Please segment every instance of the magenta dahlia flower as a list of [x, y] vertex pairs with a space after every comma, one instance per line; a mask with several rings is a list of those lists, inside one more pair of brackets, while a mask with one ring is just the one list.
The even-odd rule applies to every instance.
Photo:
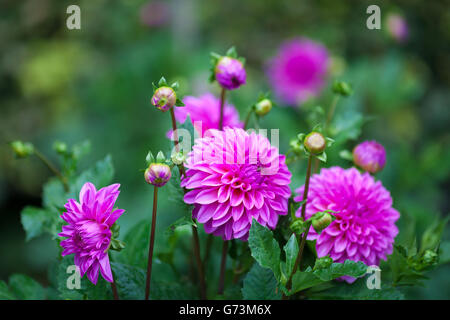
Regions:
[[[184, 123], [188, 115], [197, 131], [202, 137], [207, 130], [212, 129], [217, 129], [219, 124], [220, 112], [220, 100], [210, 93], [206, 93], [198, 97], [191, 96], [187, 96], [183, 98], [184, 107], [174, 109], [176, 120], [180, 123]], [[223, 122], [223, 126], [243, 128], [244, 123], [240, 121], [238, 112], [232, 104], [225, 103], [224, 107]], [[170, 134], [173, 131], [169, 131]]]
[[224, 56], [219, 59], [215, 68], [215, 78], [220, 85], [224, 88], [228, 90], [233, 90], [238, 88], [242, 85], [246, 83], [246, 72], [243, 63], [237, 59], [226, 56]]
[[277, 55], [269, 62], [267, 72], [269, 79], [277, 98], [285, 103], [295, 105], [300, 104], [309, 98], [315, 96], [320, 92], [324, 85], [329, 62], [329, 58], [326, 48], [322, 45], [305, 38], [298, 38], [283, 44], [280, 48]]
[[221, 237], [225, 240], [236, 239], [247, 240], [253, 217], [262, 225], [274, 229], [277, 223], [279, 215], [286, 215], [288, 210], [288, 199], [291, 194], [289, 186], [291, 175], [285, 163], [285, 156], [278, 153], [278, 149], [272, 146], [267, 138], [254, 132], [250, 134], [242, 129], [225, 127], [224, 131], [210, 130], [205, 138], [197, 139], [192, 151], [188, 155], [186, 166], [187, 170], [181, 185], [189, 190], [185, 195], [184, 200], [187, 204], [194, 204], [193, 217], [203, 224], [206, 232]]
[[67, 212], [62, 213], [61, 218], [69, 224], [62, 227], [62, 232], [57, 235], [68, 238], [60, 242], [63, 249], [62, 256], [74, 254], [74, 262], [80, 269], [81, 276], [87, 275], [88, 279], [94, 284], [97, 283], [99, 271], [106, 281], [113, 282], [113, 278], [110, 266], [108, 251], [111, 241], [112, 233], [110, 229], [117, 219], [123, 214], [124, 210], [120, 209], [113, 210], [114, 205], [119, 193], [120, 184], [114, 184], [103, 188], [97, 191], [95, 187], [92, 183], [86, 182], [82, 188], [79, 195], [80, 203], [73, 199], [69, 199], [65, 206]]
[[359, 144], [354, 148], [353, 153], [353, 159], [355, 164], [364, 170], [373, 173], [380, 171], [384, 168], [386, 161], [386, 153], [384, 147], [380, 144], [375, 141], [366, 141]]
[[[380, 181], [375, 181], [373, 177], [367, 173], [361, 174], [355, 167], [346, 170], [339, 167], [334, 167], [327, 169], [322, 169], [320, 174], [316, 174], [311, 177], [306, 212], [306, 218], [310, 218], [314, 213], [326, 210], [334, 210], [336, 219], [319, 234], [311, 227], [308, 236], [308, 240], [316, 240], [317, 257], [330, 256], [334, 262], [342, 262], [346, 260], [361, 261], [368, 265], [379, 265], [380, 259], [387, 260], [387, 255], [392, 254], [394, 239], [398, 233], [398, 229], [395, 224], [399, 217], [399, 212], [392, 207], [392, 199], [389, 192], [383, 187]], [[300, 195], [295, 197], [295, 201], [302, 201], [304, 185], [295, 191]], [[356, 279], [349, 277], [342, 277], [348, 282], [352, 282]], [[301, 208], [296, 213], [297, 217], [301, 215]]]

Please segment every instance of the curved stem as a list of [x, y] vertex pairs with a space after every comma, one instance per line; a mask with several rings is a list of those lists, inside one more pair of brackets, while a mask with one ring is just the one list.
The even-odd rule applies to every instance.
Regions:
[[218, 126], [219, 130], [223, 130], [223, 119], [224, 109], [225, 99], [226, 89], [224, 88], [223, 87], [221, 92], [220, 107], [220, 113], [219, 122]]
[[326, 122], [325, 127], [325, 132], [327, 131], [328, 127], [331, 122], [332, 118], [333, 118], [334, 114], [337, 104], [337, 103], [339, 99], [339, 95], [335, 95], [333, 99], [328, 113]]
[[222, 253], [221, 262], [220, 273], [219, 277], [218, 294], [223, 294], [224, 290], [225, 275], [226, 267], [226, 261], [228, 249], [228, 242], [230, 241], [225, 240], [223, 243]]
[[152, 260], [154, 245], [155, 229], [156, 223], [157, 201], [157, 197], [158, 187], [154, 186], [153, 210], [152, 216], [152, 220], [150, 238], [149, 246], [148, 259], [147, 273], [146, 282], [145, 296], [145, 300], [148, 300], [150, 291], [151, 278], [152, 264]]
[[69, 187], [67, 181], [67, 180], [57, 168], [51, 162], [47, 157], [38, 150], [35, 147], [34, 152], [34, 154], [54, 173], [62, 182], [66, 191], [69, 191]]
[[301, 216], [305, 221], [305, 215], [307, 200], [311, 172], [311, 166], [312, 160], [314, 156], [311, 154], [308, 159], [307, 173], [306, 174], [304, 191], [302, 200], [305, 200], [302, 206], [301, 212]]
[[174, 112], [174, 108], [172, 107], [170, 110], [171, 117], [172, 123], [173, 132], [174, 142], [176, 152], [179, 152], [179, 140], [177, 130], [176, 120]]
[[253, 108], [250, 108], [249, 112], [248, 112], [244, 122], [244, 130], [246, 130], [248, 126], [248, 123], [253, 112]]

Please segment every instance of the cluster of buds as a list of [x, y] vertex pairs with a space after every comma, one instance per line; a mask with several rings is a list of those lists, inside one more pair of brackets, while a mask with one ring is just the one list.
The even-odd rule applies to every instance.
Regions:
[[169, 181], [171, 177], [171, 169], [170, 162], [167, 161], [163, 153], [160, 151], [155, 158], [151, 152], [148, 153], [146, 160], [148, 166], [144, 173], [144, 178], [147, 183], [157, 187], [161, 187], [165, 185]]
[[159, 81], [157, 86], [153, 83], [154, 93], [151, 99], [151, 103], [158, 109], [165, 112], [176, 106], [184, 106], [183, 102], [179, 98], [178, 100], [176, 92], [179, 86], [177, 81], [169, 86], [164, 76]]
[[222, 88], [229, 90], [233, 90], [238, 88], [242, 85], [246, 83], [246, 72], [244, 67], [245, 61], [243, 58], [239, 57], [234, 47], [231, 47], [227, 52], [225, 56], [220, 55], [216, 53], [211, 53], [211, 64], [212, 64], [210, 80], [211, 82], [216, 80]]
[[302, 133], [298, 135], [296, 139], [291, 140], [290, 145], [293, 152], [297, 154], [301, 154], [303, 153], [308, 156], [313, 155], [317, 157], [320, 161], [326, 162], [327, 157], [326, 156], [325, 149], [333, 144], [334, 140], [330, 138], [326, 137], [318, 131], [313, 131], [307, 135]]
[[11, 148], [13, 149], [14, 153], [17, 158], [25, 158], [34, 154], [34, 145], [28, 142], [24, 142], [17, 140], [10, 143]]

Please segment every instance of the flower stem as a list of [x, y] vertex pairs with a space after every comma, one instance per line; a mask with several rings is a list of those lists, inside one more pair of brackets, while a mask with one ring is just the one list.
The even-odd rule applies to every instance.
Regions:
[[193, 244], [194, 255], [196, 260], [200, 285], [200, 298], [204, 300], [206, 300], [207, 299], [206, 286], [204, 274], [203, 265], [201, 259], [200, 252], [199, 239], [198, 235], [197, 228], [196, 226], [192, 226], [193, 237], [193, 241], [194, 245]]
[[174, 112], [174, 108], [172, 107], [170, 110], [171, 117], [172, 123], [173, 132], [174, 142], [176, 152], [179, 152], [179, 140], [177, 130], [176, 120]]
[[[307, 228], [303, 234], [301, 241], [300, 246], [293, 269], [286, 284], [286, 288], [289, 290], [291, 289], [293, 276], [296, 272], [299, 267], [301, 262], [305, 244], [306, 243], [306, 239], [310, 229], [310, 224], [308, 224]], [[311, 153], [308, 159], [307, 171], [305, 180], [305, 184], [303, 196], [302, 200], [304, 200], [301, 210], [301, 216], [305, 221], [305, 215], [309, 186], [311, 171], [311, 164], [314, 157]], [[283, 299], [286, 299], [285, 295], [283, 295]]]
[[149, 299], [150, 288], [151, 278], [152, 264], [152, 260], [154, 245], [155, 231], [156, 221], [157, 203], [157, 199], [158, 187], [154, 186], [153, 210], [152, 216], [152, 220], [150, 238], [149, 246], [148, 259], [147, 273], [146, 282], [145, 296], [145, 300]]
[[248, 112], [244, 122], [244, 130], [246, 130], [248, 126], [248, 123], [250, 119], [253, 112], [253, 108], [250, 108], [249, 112]]
[[69, 187], [67, 181], [67, 180], [62, 174], [50, 161], [47, 157], [38, 150], [35, 147], [34, 152], [34, 153], [50, 170], [51, 171], [60, 179], [64, 186], [66, 192], [69, 191]]
[[120, 300], [118, 294], [117, 288], [114, 279], [113, 282], [109, 283], [111, 284], [112, 293], [113, 291], [114, 300]]
[[[197, 263], [197, 267], [200, 284], [200, 295], [201, 299], [207, 299], [206, 292], [206, 286], [204, 274], [203, 267], [200, 255], [200, 249], [198, 233], [196, 226], [192, 226], [193, 242], [193, 249], [195, 258]], [[177, 130], [176, 120], [173, 108], [170, 109], [171, 116], [173, 133], [175, 148], [176, 152], [180, 152], [179, 145], [179, 141], [178, 137]], [[180, 180], [185, 174], [185, 169], [183, 163], [178, 166], [180, 173]], [[183, 188], [184, 192], [187, 191]]]
[[220, 107], [220, 111], [219, 124], [218, 126], [219, 130], [223, 130], [223, 119], [224, 109], [225, 99], [226, 89], [224, 88], [223, 87], [221, 92]]
[[225, 240], [223, 243], [222, 253], [221, 262], [220, 273], [219, 278], [218, 293], [219, 295], [223, 294], [224, 290], [225, 275], [226, 267], [226, 261], [228, 249], [228, 241]]

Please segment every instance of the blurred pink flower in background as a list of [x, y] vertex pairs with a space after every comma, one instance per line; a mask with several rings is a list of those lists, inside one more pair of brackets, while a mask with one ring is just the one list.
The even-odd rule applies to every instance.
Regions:
[[291, 175], [285, 163], [285, 156], [278, 153], [278, 149], [272, 146], [267, 138], [254, 132], [250, 134], [239, 128], [227, 128], [223, 131], [215, 130], [209, 130], [210, 135], [201, 139], [197, 139], [192, 151], [188, 155], [186, 166], [186, 175], [182, 181], [181, 186], [189, 190], [184, 197], [184, 202], [194, 205], [193, 216], [200, 223], [204, 224], [205, 232], [219, 236], [225, 240], [236, 239], [247, 240], [253, 217], [262, 225], [274, 229], [277, 224], [279, 215], [286, 215], [288, 211], [288, 200], [291, 194], [289, 186]]
[[170, 15], [170, 9], [169, 4], [163, 1], [149, 1], [141, 7], [140, 12], [140, 19], [141, 23], [149, 27], [157, 27], [161, 26], [165, 24], [169, 21]]
[[297, 105], [302, 103], [310, 97], [313, 97], [319, 94], [324, 85], [329, 62], [328, 50], [321, 44], [305, 38], [297, 38], [281, 45], [276, 56], [269, 61], [267, 72], [268, 77], [275, 94], [278, 99], [287, 104], [293, 105]]
[[[315, 174], [311, 177], [305, 218], [309, 218], [318, 211], [332, 210], [338, 213], [334, 214], [336, 219], [325, 229], [319, 235], [314, 229], [310, 229], [307, 240], [316, 240], [317, 257], [330, 256], [334, 262], [342, 262], [346, 260], [361, 261], [368, 265], [379, 265], [380, 259], [386, 260], [388, 255], [393, 252], [394, 239], [398, 233], [398, 229], [395, 224], [400, 215], [398, 211], [392, 207], [392, 199], [389, 192], [384, 188], [380, 181], [375, 181], [373, 177], [368, 173], [361, 174], [356, 168], [344, 169], [337, 167], [322, 169], [320, 174]], [[294, 198], [296, 202], [302, 201], [304, 185], [295, 191], [300, 195]], [[355, 279], [351, 277], [342, 277], [348, 282], [352, 283]], [[296, 213], [297, 217], [301, 215], [301, 208]]]
[[402, 16], [398, 14], [389, 14], [387, 17], [386, 22], [387, 28], [389, 35], [395, 39], [397, 41], [402, 43], [406, 41], [409, 37], [409, 28], [406, 19]]

